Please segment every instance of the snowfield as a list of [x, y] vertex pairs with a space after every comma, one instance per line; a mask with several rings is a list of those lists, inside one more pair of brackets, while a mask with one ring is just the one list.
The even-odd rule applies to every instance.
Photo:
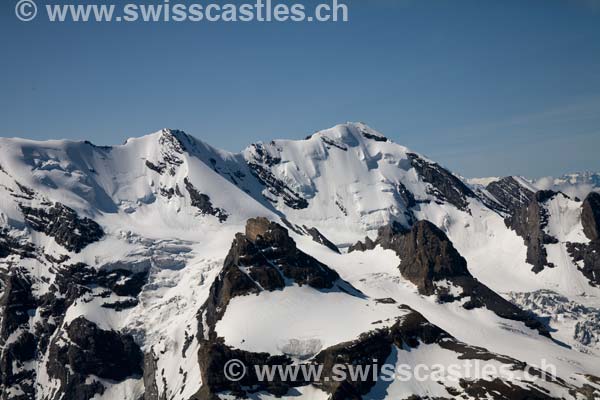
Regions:
[[[180, 131], [164, 130], [111, 147], [99, 147], [88, 142], [0, 139], [0, 399], [63, 399], [176, 400], [203, 399], [307, 399], [354, 398], [328, 383], [298, 384], [279, 392], [272, 386], [251, 385], [225, 386], [216, 378], [223, 353], [254, 359], [277, 356], [296, 364], [348, 353], [357, 360], [369, 333], [385, 335], [370, 351], [383, 351], [389, 364], [455, 364], [475, 356], [449, 347], [475, 346], [486, 350], [486, 362], [499, 365], [519, 362], [537, 366], [547, 362], [556, 366], [556, 380], [536, 383], [548, 398], [600, 398], [600, 295], [593, 263], [597, 239], [590, 237], [589, 218], [582, 213], [584, 201], [593, 187], [569, 189], [578, 179], [536, 182], [514, 179], [528, 191], [561, 187], [550, 199], [528, 204], [543, 218], [538, 225], [525, 221], [531, 238], [541, 234], [540, 247], [528, 242], [507, 221], [511, 216], [485, 188], [500, 177], [465, 181], [429, 159], [395, 143], [362, 123], [347, 123], [316, 133], [304, 140], [281, 140], [254, 144], [238, 154], [220, 150]], [[451, 300], [422, 293], [417, 284], [398, 270], [403, 258], [394, 250], [378, 245], [360, 251], [350, 247], [367, 238], [377, 240], [381, 228], [395, 223], [407, 232], [419, 220], [431, 221], [465, 259], [468, 270], [476, 280], [541, 320], [551, 337], [481, 306], [472, 306], [451, 277], [434, 282]], [[236, 254], [241, 261], [265, 251], [257, 243], [266, 233], [247, 232], [247, 220], [261, 216], [286, 229], [298, 250], [333, 271], [349, 287], [332, 289], [309, 273], [296, 275], [268, 259], [249, 265], [229, 265]], [[349, 386], [366, 399], [451, 398], [502, 398], [497, 389], [480, 382], [448, 384], [413, 382], [376, 382], [369, 386]], [[520, 375], [507, 385], [515, 396], [537, 390]], [[398, 335], [397, 330], [416, 312], [429, 322]], [[527, 259], [534, 253], [551, 265], [536, 273]], [[428, 243], [415, 244], [426, 253]], [[430, 325], [441, 331], [429, 334]], [[586, 256], [577, 258], [573, 248]]]

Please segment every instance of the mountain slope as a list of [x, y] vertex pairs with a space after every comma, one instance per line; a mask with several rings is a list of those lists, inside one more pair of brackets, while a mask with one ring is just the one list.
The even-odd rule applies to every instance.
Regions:
[[[253, 144], [240, 153], [223, 152], [181, 131], [167, 129], [111, 147], [97, 147], [88, 142], [0, 139], [0, 399], [158, 399], [267, 398], [278, 395], [307, 398], [407, 398], [413, 396], [527, 398], [594, 398], [600, 389], [600, 328], [593, 321], [600, 306], [597, 243], [599, 203], [594, 196], [579, 200], [557, 192], [537, 192], [537, 188], [518, 178], [499, 180], [482, 187], [470, 185], [435, 162], [394, 142], [363, 124], [348, 123], [316, 133], [301, 141], [280, 140]], [[519, 376], [469, 380], [464, 375], [458, 384], [375, 382], [278, 381], [266, 384], [250, 374], [241, 384], [224, 380], [221, 373], [228, 357], [263, 365], [321, 363], [330, 374], [333, 360], [382, 364], [454, 363], [480, 359], [492, 364], [511, 366]], [[545, 359], [558, 367], [554, 375], [533, 384], [523, 381], [524, 366], [540, 366]]]

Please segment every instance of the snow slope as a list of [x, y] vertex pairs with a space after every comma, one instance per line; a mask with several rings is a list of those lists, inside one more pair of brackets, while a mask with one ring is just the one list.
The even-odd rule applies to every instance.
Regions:
[[[484, 308], [466, 310], [460, 302], [440, 303], [432, 296], [424, 296], [398, 272], [399, 258], [393, 251], [383, 249], [346, 253], [347, 247], [368, 236], [374, 240], [378, 229], [393, 222], [408, 228], [418, 220], [429, 220], [442, 229], [465, 259], [473, 276], [505, 298], [520, 301], [511, 292], [526, 293], [549, 289], [571, 302], [600, 309], [600, 291], [583, 275], [567, 250], [567, 243], [590, 244], [582, 229], [581, 202], [559, 194], [544, 205], [549, 217], [545, 232], [558, 240], [545, 246], [550, 261], [557, 266], [535, 274], [526, 260], [528, 248], [523, 238], [506, 225], [504, 216], [456, 176], [429, 159], [395, 143], [362, 123], [347, 123], [314, 134], [303, 140], [281, 140], [254, 144], [238, 154], [222, 151], [182, 132], [167, 129], [111, 147], [99, 147], [88, 142], [0, 139], [0, 319], [1, 399], [57, 399], [84, 396], [106, 399], [192, 399], [206, 386], [198, 315], [222, 269], [236, 233], [243, 232], [248, 218], [265, 217], [287, 228], [299, 249], [331, 268], [365, 296], [292, 284], [281, 290], [232, 297], [214, 329], [225, 345], [244, 352], [291, 356], [295, 361], [308, 359], [322, 350], [351, 341], [372, 330], [389, 328], [408, 312], [398, 306], [407, 305], [461, 342], [538, 366], [543, 356], [557, 365], [561, 379], [582, 387], [585, 375], [600, 376], [595, 343], [581, 344], [570, 330], [555, 322], [561, 340], [575, 346], [569, 348], [538, 334], [521, 323], [504, 319]], [[85, 345], [85, 337], [95, 336], [111, 343], [123, 343], [124, 359], [140, 359], [140, 364], [89, 373], [74, 362], [78, 357], [93, 365], [108, 363], [99, 352], [78, 353]], [[433, 344], [410, 350], [393, 348], [392, 362], [456, 361], [457, 354]], [[450, 395], [443, 386], [393, 385], [372, 387], [372, 398], [402, 399], [411, 395]], [[294, 388], [293, 398], [328, 398], [329, 393], [312, 386]], [[272, 393], [258, 391], [247, 398], [271, 398]], [[324, 245], [323, 237], [343, 251], [339, 253]], [[308, 232], [315, 227], [321, 235], [318, 240]], [[553, 387], [548, 388], [558, 395], [570, 396]], [[495, 180], [472, 182], [484, 186]], [[82, 316], [93, 325], [80, 323]], [[77, 354], [68, 360], [64, 354]]]

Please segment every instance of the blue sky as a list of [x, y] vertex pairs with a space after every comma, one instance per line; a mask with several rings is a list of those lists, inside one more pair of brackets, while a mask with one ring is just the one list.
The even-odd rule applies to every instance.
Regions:
[[216, 146], [237, 152], [253, 141], [277, 138], [298, 138], [344, 121], [363, 121], [399, 143], [421, 152], [467, 177], [516, 174], [535, 177], [584, 170], [600, 170], [600, 1], [592, 0], [456, 0], [349, 0], [350, 23], [140, 23], [128, 24], [21, 22], [14, 15], [15, 0], [4, 0], [0, 6], [0, 135], [42, 139], [55, 138], [88, 139], [98, 144], [113, 144], [167, 127], [179, 128]]

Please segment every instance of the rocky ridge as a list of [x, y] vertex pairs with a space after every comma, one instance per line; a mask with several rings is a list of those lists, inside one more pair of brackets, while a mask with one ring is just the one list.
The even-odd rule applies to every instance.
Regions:
[[[178, 130], [168, 130], [118, 146], [101, 147], [82, 142], [35, 142], [1, 138], [0, 197], [0, 400], [116, 398], [130, 400], [174, 400], [263, 397], [270, 395], [304, 397], [308, 386], [332, 399], [368, 398], [381, 382], [276, 381], [265, 385], [252, 376], [236, 384], [222, 376], [224, 363], [235, 357], [248, 364], [322, 364], [328, 377], [335, 359], [350, 363], [419, 360], [431, 351], [435, 358], [450, 353], [458, 359], [479, 359], [507, 364], [519, 372], [527, 363], [510, 348], [538, 348], [560, 366], [560, 376], [532, 384], [496, 378], [472, 381], [463, 378], [458, 385], [437, 387], [441, 398], [595, 398], [600, 385], [593, 362], [597, 339], [593, 286], [585, 287], [586, 295], [558, 306], [548, 300], [543, 310], [533, 306], [539, 297], [508, 304], [490, 277], [491, 266], [480, 267], [468, 242], [473, 240], [494, 261], [520, 253], [521, 247], [504, 229], [514, 229], [532, 250], [532, 262], [540, 266], [540, 286], [547, 285], [548, 271], [559, 270], [569, 278], [582, 276], [591, 283], [597, 282], [598, 199], [593, 196], [582, 202], [581, 217], [557, 244], [567, 246], [575, 266], [556, 261], [550, 229], [557, 210], [547, 206], [556, 196], [532, 195], [513, 178], [488, 185], [487, 192], [475, 190], [442, 166], [395, 143], [362, 124], [347, 124], [317, 133], [302, 141], [277, 141], [254, 145], [241, 154], [217, 150]], [[327, 295], [318, 306], [298, 313], [299, 320], [330, 308], [330, 303], [362, 301], [354, 310], [357, 318], [379, 307], [397, 310], [397, 317], [372, 318], [354, 339], [295, 353], [294, 342], [284, 342], [280, 352], [261, 352], [219, 335], [216, 326], [240, 301], [293, 293], [300, 305], [312, 293]], [[397, 274], [366, 284], [353, 277], [360, 268], [378, 270], [378, 264], [395, 260], [398, 256]], [[567, 317], [574, 321], [572, 349], [545, 336], [564, 338], [563, 332], [545, 318], [550, 312]], [[351, 247], [366, 254], [345, 253], [346, 246], [379, 228], [378, 236]], [[320, 343], [322, 332], [314, 338], [296, 337], [298, 347]], [[491, 336], [484, 349], [470, 330]], [[280, 304], [255, 302], [268, 315]], [[516, 289], [532, 272], [528, 270], [514, 276]], [[501, 279], [513, 279], [511, 270], [498, 268]], [[405, 307], [400, 293], [410, 295], [412, 309]], [[509, 228], [495, 222], [514, 217]], [[572, 233], [582, 228], [586, 240]], [[258, 309], [247, 309], [249, 320]], [[424, 395], [414, 388], [413, 399]], [[504, 345], [508, 336], [515, 346]], [[468, 328], [456, 323], [469, 320]], [[520, 322], [533, 329], [519, 329]]]
[[427, 296], [436, 295], [439, 301], [444, 302], [461, 301], [466, 309], [485, 307], [492, 311], [501, 317], [523, 322], [528, 327], [538, 330], [541, 335], [549, 336], [547, 329], [534, 317], [508, 302], [472, 276], [468, 269], [466, 260], [459, 254], [443, 231], [429, 221], [419, 221], [409, 230], [397, 225], [392, 225], [381, 228], [375, 241], [366, 238], [366, 243], [358, 242], [349, 251], [373, 249], [378, 246], [395, 251], [401, 261], [398, 267], [400, 274], [406, 279], [416, 285], [420, 294]]

